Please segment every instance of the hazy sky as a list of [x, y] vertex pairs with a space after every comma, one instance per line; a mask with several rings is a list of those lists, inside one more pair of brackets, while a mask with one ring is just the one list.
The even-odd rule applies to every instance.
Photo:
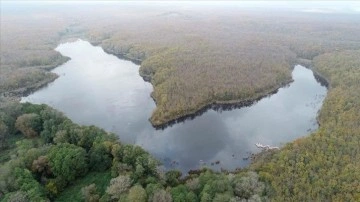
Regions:
[[130, 4], [175, 4], [212, 5], [234, 5], [248, 7], [288, 7], [295, 8], [293, 7], [306, 8], [325, 8], [337, 10], [338, 9], [345, 9], [360, 10], [360, 1], [306, 1], [175, 1], [177, 0], [169, 1], [115, 1], [93, 1], [89, 0], [85, 1], [76, 1], [66, 0], [56, 1], [58, 0], [50, 1], [14, 1], [2, 0], [1, 4], [55, 4], [75, 4], [73, 3], [82, 4], [117, 4], [121, 3]]
[[0, 1], [1, 5], [1, 10], [10, 10], [22, 8], [29, 9], [31, 5], [31, 7], [39, 5], [53, 6], [55, 8], [56, 5], [72, 5], [76, 4], [89, 5], [110, 5], [114, 4], [123, 5], [138, 5], [167, 6], [176, 8], [183, 7], [189, 7], [210, 6], [223, 7], [230, 6], [233, 8], [239, 7], [242, 8], [270, 8], [287, 10], [287, 9], [305, 12], [318, 13], [349, 13], [360, 14], [360, 1], [77, 1], [63, 0], [61, 1]]

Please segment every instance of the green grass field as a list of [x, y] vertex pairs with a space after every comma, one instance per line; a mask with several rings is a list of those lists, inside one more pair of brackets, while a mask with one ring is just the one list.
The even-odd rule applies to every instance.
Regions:
[[111, 178], [111, 174], [109, 170], [104, 172], [93, 172], [89, 173], [84, 177], [77, 180], [71, 185], [66, 188], [54, 201], [63, 202], [78, 201], [82, 201], [81, 189], [84, 187], [89, 185], [93, 183], [95, 184], [100, 195], [103, 195], [109, 183]]

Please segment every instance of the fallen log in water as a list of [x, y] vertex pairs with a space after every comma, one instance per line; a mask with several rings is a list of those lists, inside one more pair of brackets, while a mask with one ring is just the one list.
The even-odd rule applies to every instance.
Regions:
[[269, 145], [265, 145], [258, 143], [254, 144], [259, 148], [266, 150], [279, 149], [279, 147], [273, 147]]

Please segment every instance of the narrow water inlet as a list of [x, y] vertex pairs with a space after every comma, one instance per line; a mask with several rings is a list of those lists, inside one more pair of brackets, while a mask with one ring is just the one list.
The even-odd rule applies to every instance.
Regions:
[[52, 71], [61, 76], [46, 87], [37, 91], [26, 97], [22, 98], [22, 102], [42, 103], [47, 104], [63, 112], [76, 123], [87, 125], [95, 125], [118, 135], [122, 142], [140, 145], [157, 157], [164, 163], [165, 167], [174, 168], [186, 171], [205, 165], [215, 169], [225, 168], [230, 170], [247, 165], [250, 161], [246, 159], [250, 153], [261, 151], [254, 144], [259, 143], [274, 146], [280, 146], [295, 139], [308, 134], [317, 129], [318, 125], [316, 119], [317, 114], [326, 95], [327, 89], [315, 80], [312, 70], [296, 65], [292, 73], [294, 81], [288, 87], [280, 88], [277, 93], [265, 98], [250, 106], [228, 111], [218, 111], [210, 110], [192, 120], [176, 124], [163, 130], [155, 130], [148, 121], [155, 106], [150, 94], [153, 89], [150, 83], [145, 82], [139, 75], [139, 66], [129, 61], [122, 60], [112, 55], [105, 53], [101, 47], [96, 47], [83, 40], [78, 40], [73, 42], [61, 44], [55, 49], [63, 55], [72, 59]]

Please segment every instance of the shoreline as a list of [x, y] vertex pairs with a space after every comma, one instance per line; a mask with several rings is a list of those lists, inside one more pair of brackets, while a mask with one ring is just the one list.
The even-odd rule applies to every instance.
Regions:
[[158, 124], [154, 124], [150, 119], [152, 118], [148, 118], [153, 127], [157, 130], [163, 130], [175, 124], [184, 122], [188, 120], [192, 120], [199, 116], [203, 115], [206, 112], [211, 109], [218, 112], [221, 111], [228, 111], [241, 108], [250, 106], [256, 103], [262, 99], [266, 97], [268, 97], [278, 92], [279, 89], [289, 86], [293, 81], [293, 79], [290, 80], [285, 82], [282, 85], [275, 87], [268, 92], [261, 95], [259, 95], [254, 98], [233, 100], [225, 101], [220, 101], [216, 100], [210, 103], [204, 105], [197, 109], [191, 111], [183, 115], [180, 115], [172, 119], [170, 119], [164, 123]]
[[71, 58], [64, 56], [62, 56], [62, 60], [58, 63], [53, 65], [51, 65], [45, 68], [41, 67], [36, 67], [36, 68], [45, 70], [49, 75], [47, 76], [42, 80], [33, 84], [34, 85], [19, 88], [2, 92], [0, 96], [5, 97], [12, 97], [15, 99], [20, 99], [21, 101], [21, 97], [25, 97], [41, 89], [46, 87], [51, 83], [55, 81], [60, 76], [57, 74], [50, 71], [64, 64], [70, 60]]
[[325, 86], [328, 90], [330, 87], [330, 81], [325, 77], [318, 72], [314, 67], [312, 63], [312, 60], [305, 59], [301, 58], [297, 58], [297, 62], [298, 64], [303, 66], [311, 70], [312, 71], [315, 78], [317, 82], [318, 82], [323, 86]]
[[[292, 79], [285, 81], [279, 85], [270, 89], [269, 91], [263, 93], [252, 98], [244, 99], [236, 99], [227, 101], [223, 101], [215, 100], [205, 104], [196, 109], [185, 112], [181, 115], [169, 119], [162, 123], [157, 124], [152, 121], [151, 117], [148, 119], [152, 126], [157, 130], [163, 130], [176, 124], [184, 122], [187, 120], [192, 120], [197, 117], [200, 116], [209, 110], [212, 109], [216, 111], [229, 111], [234, 109], [238, 109], [244, 107], [250, 106], [254, 104], [263, 98], [270, 96], [278, 92], [279, 89], [287, 86], [294, 81]], [[102, 47], [105, 52], [112, 55], [116, 56], [120, 59], [124, 59], [132, 62], [140, 66], [142, 61], [127, 57], [125, 54], [116, 54], [109, 50], [107, 50], [101, 46], [101, 43], [94, 43], [90, 42], [91, 44]], [[139, 71], [139, 74], [145, 82], [149, 82], [151, 85], [151, 77], [147, 75], [142, 75]], [[153, 100], [156, 106], [158, 104], [151, 93], [150, 96]], [[293, 68], [292, 66], [289, 68]]]
[[319, 72], [314, 69], [314, 67], [309, 68], [311, 69], [313, 73], [316, 80], [317, 81], [323, 86], [324, 86], [329, 90], [331, 87], [330, 82], [326, 77], [322, 76]]
[[[21, 88], [20, 88], [2, 93], [2, 96], [7, 97], [13, 97], [21, 99], [21, 97], [25, 97], [47, 86], [54, 81], [60, 76], [56, 74], [52, 77], [53, 78], [48, 77], [41, 82], [36, 83], [32, 86]], [[48, 78], [50, 79], [47, 79]]]
[[[252, 98], [244, 99], [237, 99], [226, 101], [220, 101], [218, 100], [212, 101], [201, 106], [197, 109], [190, 110], [187, 112], [185, 112], [181, 115], [169, 119], [162, 123], [157, 124], [152, 121], [151, 117], [148, 119], [152, 126], [157, 130], [163, 130], [176, 124], [184, 122], [187, 120], [192, 120], [198, 116], [200, 116], [206, 112], [211, 109], [217, 111], [229, 111], [234, 109], [238, 109], [243, 107], [247, 107], [252, 105], [264, 98], [272, 95], [278, 92], [278, 90], [285, 87], [289, 85], [293, 82], [292, 78], [289, 80], [285, 81], [277, 86], [273, 87], [268, 91], [256, 96]], [[319, 83], [329, 89], [329, 81], [314, 69], [310, 61], [306, 64], [299, 62], [302, 58], [297, 58], [297, 62], [293, 63], [290, 68], [293, 69], [296, 64], [302, 65], [306, 68], [310, 69], [313, 73], [315, 78]], [[90, 42], [91, 44], [102, 47], [105, 52], [109, 54], [113, 55], [121, 59], [133, 62], [134, 64], [141, 65], [142, 61], [138, 59], [129, 58], [124, 54], [116, 54], [109, 50], [107, 50], [101, 46], [101, 43], [94, 43]], [[142, 75], [139, 71], [139, 74], [145, 82], [151, 83], [151, 77], [147, 75]], [[156, 106], [158, 104], [151, 93], [150, 96], [153, 100]]]
[[[268, 97], [278, 92], [279, 89], [286, 87], [292, 83], [294, 79], [290, 79], [274, 87], [269, 89], [267, 92], [261, 93], [251, 98], [243, 99], [237, 99], [225, 101], [217, 100], [211, 101], [208, 103], [202, 105], [196, 109], [186, 111], [182, 114], [176, 117], [170, 118], [165, 121], [161, 123], [155, 123], [151, 120], [152, 116], [148, 119], [152, 126], [157, 130], [163, 130], [174, 125], [175, 124], [184, 122], [188, 120], [192, 120], [198, 116], [200, 116], [206, 112], [211, 109], [215, 111], [228, 111], [241, 108], [250, 106], [254, 104], [263, 98]], [[9, 97], [13, 97], [20, 98], [28, 95], [47, 86], [52, 82], [56, 80], [60, 76], [55, 74], [54, 78], [47, 79], [43, 82], [38, 83], [33, 86], [23, 89], [18, 89], [2, 93], [2, 96]], [[127, 57], [125, 54], [116, 54], [109, 50], [107, 50], [101, 46], [101, 43], [94, 43], [89, 41], [90, 44], [101, 47], [107, 54], [110, 54], [124, 60], [130, 61], [137, 65], [141, 65], [142, 61], [141, 60]], [[313, 72], [315, 78], [319, 83], [329, 89], [329, 81], [320, 74], [313, 68], [312, 64], [307, 65], [299, 64], [309, 69]], [[46, 70], [49, 72], [54, 69], [70, 60], [70, 58], [66, 57], [60, 64], [58, 64]], [[149, 82], [151, 85], [151, 77], [147, 75], [142, 75], [139, 71], [139, 76], [142, 77], [145, 82]], [[150, 96], [153, 100], [156, 106], [158, 104], [151, 93]]]

